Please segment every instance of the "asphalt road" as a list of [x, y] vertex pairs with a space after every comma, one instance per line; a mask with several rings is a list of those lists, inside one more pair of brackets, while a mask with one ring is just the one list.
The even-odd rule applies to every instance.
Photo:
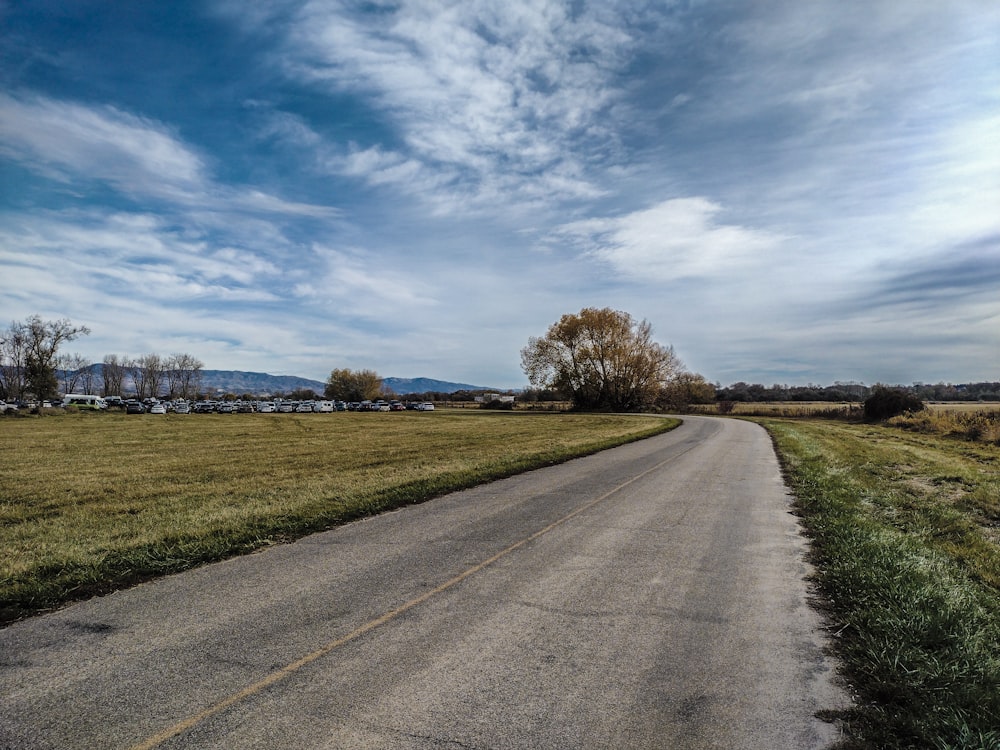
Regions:
[[804, 549], [768, 436], [759, 426], [734, 420], [693, 418], [669, 434], [435, 500], [245, 557], [210, 566], [80, 604], [0, 630], [0, 748], [478, 748], [820, 748], [837, 739], [836, 728], [815, 718], [815, 713], [846, 703], [826, 656], [819, 618], [809, 606]]

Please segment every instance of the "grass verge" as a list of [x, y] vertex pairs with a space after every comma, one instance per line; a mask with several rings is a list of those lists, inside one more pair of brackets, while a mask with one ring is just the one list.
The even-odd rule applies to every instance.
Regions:
[[677, 426], [677, 421], [637, 416], [465, 412], [444, 410], [432, 413], [267, 415], [181, 415], [67, 414], [57, 417], [0, 420], [0, 624], [62, 604], [291, 539], [365, 516], [656, 434]]
[[827, 603], [835, 645], [857, 699], [856, 706], [841, 715], [847, 735], [843, 748], [1000, 748], [1000, 451], [996, 446], [974, 445], [940, 436], [907, 434], [893, 428], [832, 422], [761, 419], [774, 441], [808, 533], [812, 536], [817, 580]]

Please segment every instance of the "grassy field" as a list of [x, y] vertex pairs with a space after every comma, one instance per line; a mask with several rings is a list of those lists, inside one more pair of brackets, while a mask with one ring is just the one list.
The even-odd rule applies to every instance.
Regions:
[[806, 528], [812, 537], [818, 583], [828, 608], [831, 632], [857, 698], [857, 708], [842, 716], [849, 733], [846, 748], [1000, 748], [1000, 447], [944, 434], [907, 432], [899, 427], [853, 424], [838, 421], [760, 419], [774, 438]]
[[0, 418], [0, 623], [80, 598], [283, 541], [356, 518], [664, 431], [677, 424], [663, 418], [607, 415], [522, 414], [440, 410], [432, 413], [351, 414], [141, 415], [81, 413], [42, 417]]

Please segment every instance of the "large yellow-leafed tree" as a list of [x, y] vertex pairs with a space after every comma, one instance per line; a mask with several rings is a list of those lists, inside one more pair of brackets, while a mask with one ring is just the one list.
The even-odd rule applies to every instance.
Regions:
[[549, 328], [545, 336], [529, 339], [529, 344], [521, 351], [522, 367], [533, 387], [555, 389], [570, 397], [576, 408], [621, 411], [637, 411], [653, 407], [663, 388], [683, 367], [672, 347], [659, 344], [652, 339], [652, 327], [647, 321], [636, 321], [627, 313], [607, 308], [585, 308], [578, 314], [567, 314]]
[[333, 369], [326, 383], [324, 394], [327, 398], [346, 401], [359, 401], [376, 399], [382, 394], [383, 380], [377, 373], [371, 370], [363, 370], [353, 371], [349, 369]]

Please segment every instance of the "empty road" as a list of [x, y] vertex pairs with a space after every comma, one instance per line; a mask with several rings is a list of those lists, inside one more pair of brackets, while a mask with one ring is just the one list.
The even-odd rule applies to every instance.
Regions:
[[837, 738], [835, 727], [815, 719], [816, 712], [845, 705], [824, 649], [820, 620], [807, 603], [805, 552], [768, 436], [758, 425], [732, 420], [689, 417], [681, 428], [662, 436], [448, 496], [250, 555], [74, 605], [0, 630], [0, 749], [18, 748], [478, 748], [727, 748], [823, 748]]

